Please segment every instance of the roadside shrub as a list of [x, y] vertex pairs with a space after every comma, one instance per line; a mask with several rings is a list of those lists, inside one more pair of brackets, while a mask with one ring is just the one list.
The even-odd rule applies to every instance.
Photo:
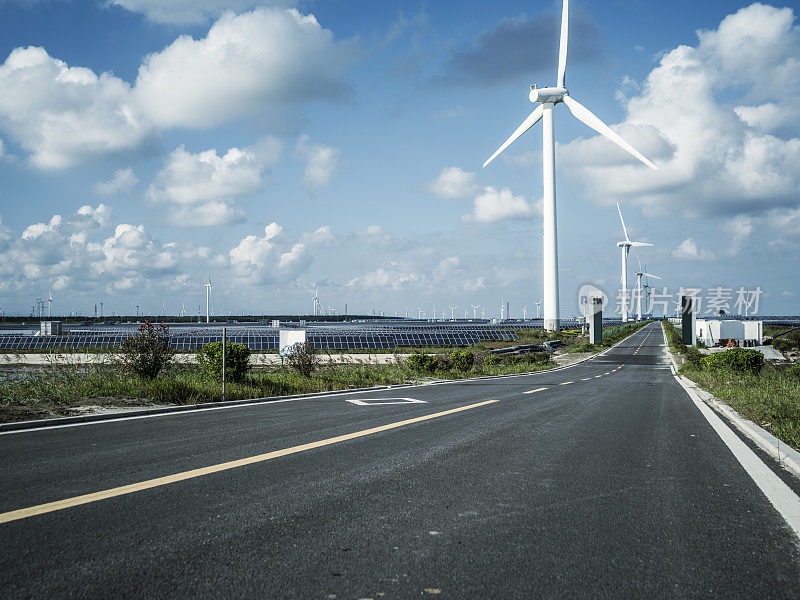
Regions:
[[762, 354], [756, 350], [740, 348], [735, 348], [724, 352], [716, 353], [706, 357], [704, 361], [704, 366], [711, 368], [726, 368], [738, 373], [757, 375], [761, 370], [764, 364], [764, 358]]
[[303, 343], [296, 343], [288, 357], [288, 363], [291, 368], [297, 371], [304, 376], [308, 377], [318, 368], [319, 364], [318, 354], [310, 341]]
[[500, 357], [496, 355], [487, 355], [483, 360], [483, 366], [495, 366], [501, 363]]
[[[226, 379], [236, 382], [243, 381], [250, 367], [249, 363], [250, 349], [245, 345], [226, 341], [225, 348], [225, 369]], [[204, 345], [198, 354], [197, 359], [205, 376], [209, 378], [222, 380], [222, 350], [223, 346], [222, 342], [212, 342]]]
[[434, 373], [437, 367], [437, 360], [435, 356], [424, 354], [415, 354], [407, 358], [407, 365], [410, 370], [419, 373], [427, 373], [429, 374]]
[[574, 353], [593, 352], [597, 351], [597, 347], [590, 342], [584, 342], [574, 347], [569, 350], [570, 353]]
[[169, 365], [175, 352], [169, 345], [169, 328], [162, 323], [158, 327], [146, 320], [139, 328], [137, 333], [123, 341], [121, 345], [121, 350], [124, 355], [124, 367], [135, 374], [146, 379], [155, 379], [161, 371]]
[[796, 364], [791, 367], [788, 371], [789, 374], [795, 378], [800, 379], [800, 364]]
[[783, 352], [787, 352], [797, 347], [797, 344], [790, 339], [780, 338], [772, 340], [772, 344], [775, 349]]
[[474, 356], [469, 350], [453, 350], [450, 354], [450, 358], [453, 368], [460, 371], [467, 371], [471, 369], [474, 363]]
[[707, 357], [694, 347], [686, 347], [685, 355], [688, 363], [696, 367], [701, 368], [705, 365], [705, 360]]
[[436, 356], [437, 365], [436, 369], [442, 371], [448, 371], [453, 367], [452, 362], [450, 357], [446, 354], [440, 354]]

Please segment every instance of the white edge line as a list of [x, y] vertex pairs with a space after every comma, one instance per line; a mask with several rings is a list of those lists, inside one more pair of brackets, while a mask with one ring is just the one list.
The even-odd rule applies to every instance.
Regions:
[[[800, 539], [800, 498], [744, 443], [702, 399], [695, 389], [693, 382], [680, 375], [676, 375], [676, 379], [686, 392], [699, 410], [772, 505], [781, 515], [794, 532], [796, 536]], [[673, 370], [675, 364], [673, 358]]]
[[211, 411], [232, 409], [244, 407], [259, 407], [298, 401], [320, 399], [355, 394], [362, 394], [388, 391], [392, 387], [419, 387], [427, 385], [448, 385], [472, 382], [532, 376], [551, 373], [571, 368], [604, 355], [612, 350], [638, 332], [637, 331], [624, 338], [612, 346], [599, 353], [580, 360], [568, 365], [545, 370], [516, 374], [489, 376], [465, 379], [438, 381], [422, 384], [400, 384], [396, 386], [382, 386], [352, 391], [336, 391], [330, 394], [322, 395], [300, 395], [277, 400], [264, 399], [261, 403], [257, 399], [253, 402], [175, 411], [125, 417], [115, 417], [90, 421], [55, 425], [43, 425], [36, 427], [7, 431], [0, 431], [0, 436], [13, 435], [74, 427], [114, 423], [142, 419], [174, 416]]

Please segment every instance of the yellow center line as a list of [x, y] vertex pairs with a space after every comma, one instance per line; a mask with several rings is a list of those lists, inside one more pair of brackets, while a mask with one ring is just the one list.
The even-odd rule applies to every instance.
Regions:
[[60, 510], [145, 490], [261, 462], [374, 434], [411, 424], [421, 422], [495, 403], [499, 400], [488, 400], [481, 402], [376, 427], [266, 453], [183, 472], [96, 492], [3, 513], [0, 513], [0, 524]]
[[569, 381], [567, 382], [563, 382], [558, 385], [564, 386], [565, 385], [569, 385], [574, 383], [573, 381]]
[[590, 381], [591, 378], [582, 378], [581, 381]]
[[524, 392], [524, 394], [531, 394], [536, 393], [542, 391], [544, 391], [548, 389], [547, 387], [542, 387], [536, 389]]
[[604, 375], [610, 375], [611, 373], [612, 372], [608, 372], [604, 373]]
[[594, 378], [600, 378], [603, 376], [601, 375], [596, 375], [598, 376], [594, 376]]

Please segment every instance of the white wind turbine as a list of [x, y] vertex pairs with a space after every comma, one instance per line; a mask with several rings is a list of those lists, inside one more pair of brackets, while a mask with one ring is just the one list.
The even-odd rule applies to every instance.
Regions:
[[524, 305], [522, 309], [523, 319], [523, 321], [527, 319], [527, 305]]
[[622, 313], [623, 324], [628, 322], [627, 280], [627, 260], [631, 247], [642, 247], [653, 246], [653, 244], [642, 242], [631, 241], [626, 228], [619, 203], [617, 203], [618, 210], [625, 237], [625, 240], [617, 243], [617, 246], [621, 248], [622, 252], [622, 273], [621, 277], [622, 289], [621, 297]]
[[206, 292], [206, 323], [210, 323], [210, 302], [212, 283], [211, 284], [210, 274], [209, 277], [208, 282], [209, 283], [205, 284]]
[[451, 311], [451, 320], [454, 320], [454, 311], [457, 307], [457, 305], [455, 306], [449, 306], [449, 307]]
[[639, 265], [639, 269], [636, 273], [637, 279], [637, 306], [638, 320], [641, 321], [642, 319], [642, 288], [643, 290], [642, 281], [642, 277], [648, 277], [661, 280], [661, 277], [656, 276], [645, 272], [642, 267], [641, 262], [637, 253], [637, 261]]
[[486, 319], [486, 311], [485, 307], [483, 308], [482, 309], [482, 319]]
[[549, 331], [560, 330], [559, 311], [557, 237], [557, 225], [555, 181], [554, 107], [558, 104], [564, 102], [574, 117], [624, 149], [651, 168], [656, 169], [657, 167], [625, 141], [589, 110], [571, 97], [565, 86], [565, 79], [568, 41], [569, 0], [563, 0], [561, 30], [557, 76], [557, 83], [555, 87], [538, 88], [532, 84], [529, 95], [530, 102], [539, 104], [517, 129], [483, 165], [485, 167], [518, 138], [536, 124], [539, 120], [543, 118], [543, 228], [544, 328]]
[[543, 299], [540, 299], [540, 301], [534, 303], [537, 309], [537, 319], [541, 318], [540, 317], [541, 308], [543, 301]]
[[473, 309], [473, 319], [475, 319], [476, 318], [477, 310], [482, 305], [471, 305]]
[[49, 290], [48, 295], [49, 295], [48, 300], [48, 317], [49, 319], [52, 315], [52, 305], [53, 299], [52, 295], [51, 290]]

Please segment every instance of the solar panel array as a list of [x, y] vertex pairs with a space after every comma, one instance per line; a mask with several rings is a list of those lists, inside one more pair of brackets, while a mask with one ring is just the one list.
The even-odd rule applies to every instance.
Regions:
[[[351, 324], [330, 327], [331, 325], [306, 327], [307, 338], [315, 348], [322, 350], [367, 349], [391, 349], [401, 346], [463, 346], [491, 340], [513, 341], [519, 338], [512, 329], [485, 324], [419, 324], [389, 325], [373, 323]], [[50, 336], [11, 334], [0, 334], [0, 351], [65, 348], [70, 349], [93, 348], [107, 349], [119, 347], [123, 341], [137, 332], [136, 328], [123, 326], [98, 330], [77, 328], [69, 334]], [[245, 345], [254, 351], [274, 351], [279, 349], [279, 332], [277, 328], [233, 325], [227, 327], [227, 340]], [[218, 326], [202, 327], [175, 327], [170, 330], [170, 346], [177, 351], [196, 351], [209, 342], [219, 342], [222, 338], [222, 328]]]

